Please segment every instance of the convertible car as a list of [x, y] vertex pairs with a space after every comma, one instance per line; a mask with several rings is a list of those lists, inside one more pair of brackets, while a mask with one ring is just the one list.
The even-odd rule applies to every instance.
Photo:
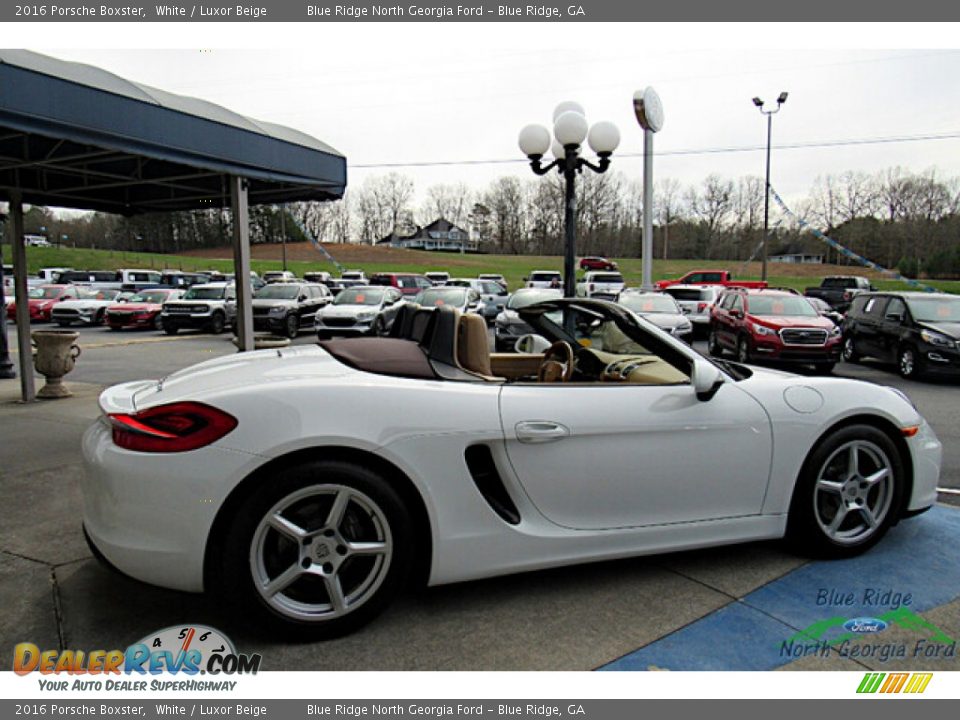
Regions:
[[205, 362], [162, 379], [115, 385], [99, 397], [103, 415], [85, 434], [84, 528], [95, 555], [129, 576], [168, 588], [209, 593], [247, 618], [302, 637], [330, 637], [353, 630], [379, 613], [408, 581], [439, 584], [603, 559], [784, 537], [803, 553], [842, 558], [868, 550], [895, 523], [934, 505], [942, 445], [904, 394], [890, 388], [839, 378], [799, 376], [706, 358], [627, 309], [598, 299], [555, 299], [518, 310], [535, 333], [520, 340], [519, 353], [490, 354], [484, 319], [448, 308], [403, 307], [387, 337], [331, 339], [312, 345], [238, 354]]

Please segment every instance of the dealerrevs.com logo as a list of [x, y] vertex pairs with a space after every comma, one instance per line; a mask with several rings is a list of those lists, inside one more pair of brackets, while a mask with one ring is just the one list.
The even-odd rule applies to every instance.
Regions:
[[[187, 676], [257, 674], [262, 658], [260, 654], [239, 654], [228, 637], [214, 628], [201, 625], [170, 626], [147, 636], [123, 650], [41, 650], [35, 643], [25, 642], [17, 644], [14, 649], [13, 671], [18, 675], [24, 676], [35, 672], [45, 676], [54, 675], [119, 676], [172, 675], [183, 674]], [[134, 679], [120, 680], [109, 678], [102, 680], [98, 678], [79, 680], [40, 679], [42, 690], [147, 690], [148, 681]], [[149, 689], [184, 690], [232, 690], [236, 682], [194, 681], [175, 683], [151, 681]]]

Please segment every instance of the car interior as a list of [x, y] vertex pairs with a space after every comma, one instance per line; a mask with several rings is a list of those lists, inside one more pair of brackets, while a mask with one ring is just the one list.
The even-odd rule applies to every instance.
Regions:
[[[544, 352], [516, 353], [490, 353], [486, 322], [479, 315], [463, 314], [451, 307], [423, 308], [409, 303], [401, 307], [386, 337], [338, 338], [319, 341], [320, 346], [344, 364], [362, 371], [401, 377], [477, 382], [572, 383], [622, 383], [638, 385], [689, 384], [692, 368], [689, 359], [668, 345], [647, 348], [626, 334], [618, 323], [598, 313], [576, 313], [578, 325], [571, 336], [559, 325], [544, 317], [543, 328], [550, 337], [560, 337]], [[542, 314], [536, 313], [531, 319], [536, 324]]]

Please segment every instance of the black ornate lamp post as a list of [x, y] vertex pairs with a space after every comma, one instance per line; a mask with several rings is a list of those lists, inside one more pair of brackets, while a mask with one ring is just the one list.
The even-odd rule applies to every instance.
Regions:
[[765, 186], [764, 219], [762, 250], [762, 280], [767, 280], [769, 202], [770, 192], [770, 164], [771, 150], [772, 116], [778, 112], [788, 96], [788, 92], [781, 92], [776, 101], [776, 108], [769, 110], [764, 110], [764, 101], [758, 97], [753, 97], [753, 103], [767, 119], [766, 173]]
[[[565, 180], [565, 228], [564, 293], [565, 297], [574, 297], [576, 282], [575, 270], [576, 242], [575, 212], [576, 208], [575, 185], [576, 175], [582, 172], [585, 167], [597, 173], [603, 173], [609, 168], [611, 155], [619, 144], [620, 136], [619, 131], [613, 123], [604, 121], [588, 126], [582, 106], [573, 102], [563, 102], [554, 111], [554, 142], [545, 126], [534, 124], [524, 127], [519, 134], [519, 145], [521, 150], [529, 159], [533, 173], [543, 176], [555, 167]], [[582, 144], [585, 138], [598, 157], [596, 165], [580, 155]], [[551, 147], [555, 159], [547, 165], [542, 164], [543, 157]]]

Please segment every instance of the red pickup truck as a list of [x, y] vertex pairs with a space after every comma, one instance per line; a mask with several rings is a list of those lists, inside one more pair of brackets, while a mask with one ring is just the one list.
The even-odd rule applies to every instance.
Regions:
[[710, 270], [694, 270], [675, 280], [662, 280], [655, 283], [656, 287], [661, 290], [672, 285], [682, 284], [693, 285], [711, 285], [734, 286], [755, 289], [766, 288], [768, 285], [766, 281], [756, 281], [734, 280], [732, 274], [727, 270]]

